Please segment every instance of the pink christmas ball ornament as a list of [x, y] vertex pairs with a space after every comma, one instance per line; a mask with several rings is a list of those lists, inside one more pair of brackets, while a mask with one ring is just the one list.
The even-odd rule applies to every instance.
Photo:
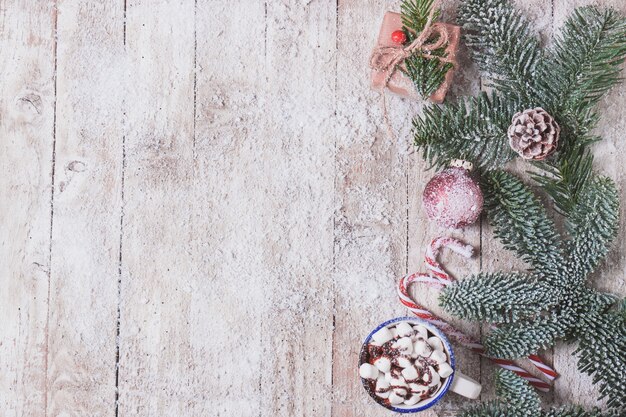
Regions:
[[437, 174], [429, 181], [424, 190], [423, 197], [423, 205], [429, 219], [435, 221], [439, 226], [450, 229], [458, 229], [474, 223], [480, 216], [483, 206], [483, 194], [478, 184], [470, 175], [468, 170], [458, 167], [450, 167]]

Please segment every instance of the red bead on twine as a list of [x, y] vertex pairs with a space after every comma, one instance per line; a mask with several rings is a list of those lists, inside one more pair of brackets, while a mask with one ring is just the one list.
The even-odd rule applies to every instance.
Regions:
[[397, 30], [393, 32], [392, 31], [391, 37], [392, 41], [397, 44], [401, 45], [406, 43], [407, 42], [407, 38], [406, 33], [402, 30]]

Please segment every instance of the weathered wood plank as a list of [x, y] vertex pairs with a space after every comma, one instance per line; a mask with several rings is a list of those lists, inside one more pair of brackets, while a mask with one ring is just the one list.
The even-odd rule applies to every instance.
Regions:
[[329, 397], [331, 387], [333, 314], [332, 277], [333, 232], [334, 128], [336, 5], [334, 0], [303, 3], [297, 0], [267, 1], [266, 74], [265, 99], [275, 111], [266, 119], [263, 151], [264, 178], [256, 186], [267, 188], [260, 213], [269, 222], [263, 227], [269, 240], [263, 250], [270, 273], [266, 278], [267, 302], [262, 321], [263, 350], [275, 354], [263, 356], [261, 372], [261, 416], [329, 416], [331, 408]]
[[126, 116], [126, 156], [124, 218], [122, 246], [121, 311], [119, 389], [119, 415], [153, 415], [182, 416], [207, 414], [203, 398], [205, 394], [203, 384], [208, 378], [199, 378], [197, 366], [208, 366], [194, 361], [192, 330], [189, 324], [194, 290], [192, 254], [193, 214], [194, 34], [194, 1], [138, 0], [128, 2], [126, 13], [126, 44], [129, 63], [128, 81], [124, 109]]
[[[444, 249], [440, 259], [446, 270], [459, 280], [471, 273], [477, 273], [480, 269], [480, 222], [457, 231], [451, 231], [440, 228], [428, 219], [422, 205], [422, 195], [426, 184], [437, 171], [428, 169], [428, 163], [423, 160], [421, 154], [415, 153], [411, 156], [408, 174], [408, 198], [409, 204], [408, 223], [409, 271], [426, 271], [424, 260], [425, 249], [436, 236], [454, 236], [471, 245], [476, 249], [477, 255], [470, 260]], [[452, 100], [461, 95], [476, 95], [479, 90], [479, 79], [476, 69], [470, 62], [467, 51], [462, 46], [459, 56], [460, 63], [454, 79], [453, 85], [446, 100]], [[415, 286], [411, 292], [420, 303], [461, 330], [476, 338], [480, 338], [480, 325], [471, 323], [456, 319], [447, 314], [438, 306], [437, 291], [423, 287]], [[458, 370], [482, 383], [481, 360], [479, 356], [451, 340], [455, 349]], [[428, 414], [433, 416], [452, 415], [462, 406], [467, 404], [468, 400], [451, 392], [446, 398], [430, 410]], [[458, 2], [443, 2], [442, 21], [456, 22], [456, 13]], [[422, 104], [418, 109], [404, 114], [413, 115], [422, 112]]]
[[[374, 327], [385, 320], [406, 314], [396, 300], [395, 284], [398, 278], [406, 272], [407, 207], [406, 160], [398, 145], [388, 138], [383, 123], [379, 94], [370, 90], [369, 71], [366, 64], [376, 40], [386, 5], [383, 1], [351, 1], [343, 0], [339, 2], [338, 29], [337, 96], [336, 102], [337, 116], [335, 187], [336, 198], [334, 275], [335, 295], [335, 330], [333, 340], [333, 416], [386, 416], [390, 412], [376, 404], [363, 389], [358, 373], [358, 358], [361, 342]], [[398, 100], [390, 100], [392, 120], [406, 120], [410, 110]]]
[[122, 173], [122, 115], [124, 57], [123, 32], [123, 7], [121, 2], [88, 4], [79, 1], [67, 0], [58, 3], [57, 108], [54, 218], [52, 234], [52, 274], [50, 294], [50, 325], [48, 371], [49, 399], [48, 414], [53, 415], [113, 416], [115, 412], [117, 285], [119, 272], [120, 228]]
[[[206, 413], [227, 416], [250, 416], [267, 415], [262, 410], [261, 391], [266, 389], [260, 384], [268, 371], [262, 364], [275, 350], [267, 341], [262, 324], [267, 308], [266, 304], [272, 290], [267, 284], [273, 272], [266, 260], [272, 256], [272, 245], [266, 233], [272, 225], [272, 216], [276, 215], [272, 204], [267, 204], [266, 182], [272, 175], [273, 164], [262, 162], [273, 153], [265, 153], [263, 143], [272, 135], [264, 130], [267, 101], [265, 97], [266, 72], [265, 55], [266, 8], [264, 1], [239, 0], [228, 2], [199, 1], [197, 11], [197, 100], [195, 139], [194, 227], [198, 232], [193, 241], [194, 262], [198, 269], [193, 278], [195, 296], [190, 320], [194, 330], [193, 343], [203, 361], [208, 378], [203, 380], [207, 400]], [[227, 364], [226, 369], [210, 369], [221, 364]], [[217, 370], [219, 377], [212, 376]]]
[[[196, 306], [208, 317], [218, 317], [227, 311], [228, 323], [218, 320], [198, 321], [196, 330], [209, 338], [203, 341], [210, 363], [247, 363], [245, 367], [224, 370], [219, 379], [210, 383], [211, 409], [227, 415], [328, 415], [331, 376], [332, 298], [330, 277], [332, 253], [333, 166], [332, 104], [334, 79], [335, 9], [333, 2], [318, 2], [304, 7], [296, 2], [257, 2], [239, 1], [217, 7], [199, 4], [198, 13], [198, 60], [196, 140], [196, 162], [198, 181], [196, 188], [198, 202], [196, 229], [211, 231], [197, 237], [197, 260], [210, 275], [206, 283], [198, 281], [198, 292], [216, 297], [209, 305], [202, 296]], [[241, 401], [241, 392], [249, 396], [250, 401]], [[251, 23], [241, 27], [242, 15]]]
[[330, 0], [303, 3], [298, 0], [267, 1], [266, 64], [266, 84], [262, 100], [274, 110], [265, 116], [263, 146], [258, 150], [261, 161], [252, 163], [259, 176], [250, 182], [250, 186], [265, 189], [264, 195], [259, 197], [260, 209], [256, 210], [266, 239], [261, 248], [269, 274], [265, 275], [266, 304], [262, 316], [263, 352], [261, 366], [261, 416], [329, 416], [331, 409], [330, 394], [331, 388], [333, 313], [332, 287], [334, 147], [335, 138], [334, 125], [336, 19], [336, 1]]
[[51, 198], [55, 92], [54, 87], [54, 47], [55, 13], [51, 1], [27, 5], [21, 1], [6, 1], [0, 9], [0, 88], [2, 95], [0, 102], [0, 243], [0, 315], [2, 322], [0, 329], [0, 408], [7, 417], [43, 415], [46, 409], [47, 320], [50, 259]]

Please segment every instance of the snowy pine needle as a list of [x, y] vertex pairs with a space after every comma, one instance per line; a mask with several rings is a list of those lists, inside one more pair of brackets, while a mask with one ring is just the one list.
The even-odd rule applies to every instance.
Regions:
[[[441, 293], [440, 304], [448, 311], [461, 318], [500, 324], [484, 341], [488, 354], [502, 358], [520, 358], [552, 345], [559, 339], [578, 342], [578, 366], [581, 371], [590, 374], [599, 387], [612, 415], [626, 415], [626, 302], [595, 290], [588, 283], [589, 278], [606, 256], [619, 226], [619, 197], [613, 180], [592, 174], [593, 156], [588, 146], [601, 139], [590, 133], [600, 119], [595, 107], [608, 90], [620, 81], [620, 71], [626, 55], [626, 19], [613, 10], [584, 7], [573, 11], [551, 48], [542, 49], [532, 26], [507, 0], [464, 0], [458, 14], [471, 55], [495, 91], [441, 106], [431, 105], [414, 122], [415, 143], [432, 166], [441, 168], [455, 158], [470, 161], [482, 174], [482, 188], [489, 220], [497, 237], [530, 266], [527, 272], [481, 273], [446, 287]], [[507, 131], [515, 112], [542, 107], [556, 120], [561, 130], [558, 151], [543, 161], [533, 163], [539, 169], [531, 177], [545, 192], [565, 219], [567, 235], [562, 235], [542, 204], [529, 187], [514, 175], [501, 171], [502, 167], [516, 156], [509, 146]], [[524, 415], [567, 416], [587, 415], [576, 409], [537, 412], [538, 401], [524, 384], [500, 373], [499, 379], [510, 389], [501, 391], [507, 401], [487, 404], [469, 411], [466, 416]], [[514, 413], [504, 412], [504, 405], [519, 409]]]

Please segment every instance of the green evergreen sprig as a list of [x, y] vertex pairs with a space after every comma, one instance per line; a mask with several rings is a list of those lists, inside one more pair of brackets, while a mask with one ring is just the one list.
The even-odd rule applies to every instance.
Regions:
[[[514, 114], [527, 108], [542, 107], [553, 116], [562, 129], [559, 151], [546, 161], [535, 164], [544, 172], [535, 176], [547, 191], [561, 211], [566, 212], [575, 204], [581, 185], [590, 177], [592, 158], [586, 147], [599, 139], [590, 133], [599, 120], [594, 107], [608, 90], [618, 82], [620, 69], [626, 55], [626, 19], [613, 10], [588, 7], [576, 9], [566, 22], [553, 47], [542, 51], [537, 37], [527, 20], [506, 0], [465, 0], [459, 8], [459, 20], [466, 32], [465, 39], [472, 57], [487, 77], [487, 85], [494, 87], [496, 93], [488, 100], [498, 105], [492, 110], [484, 99], [463, 101], [462, 105], [450, 104], [430, 107], [414, 121], [415, 144], [435, 166], [444, 166], [452, 159], [463, 158], [484, 169], [498, 169], [515, 156], [508, 148], [507, 129]], [[459, 120], [466, 115], [477, 115], [466, 120]], [[499, 159], [493, 155], [503, 153]]]
[[[472, 58], [483, 72], [489, 77], [487, 85], [496, 88], [501, 95], [511, 99], [518, 104], [519, 109], [527, 108], [541, 99], [543, 91], [538, 85], [537, 73], [541, 70], [543, 63], [543, 56], [539, 43], [528, 22], [507, 0], [466, 0], [459, 6], [458, 19], [466, 32], [465, 39]], [[510, 123], [512, 113], [508, 118]]]
[[414, 119], [413, 128], [415, 135], [415, 144], [422, 152], [426, 160], [432, 165], [439, 167], [447, 165], [452, 159], [463, 159], [475, 162], [477, 168], [494, 169], [503, 165], [514, 158], [515, 154], [509, 146], [506, 131], [511, 121], [510, 114], [520, 108], [518, 104], [494, 94], [481, 93], [478, 97], [461, 99], [456, 103], [447, 104], [443, 106], [429, 106], [425, 108], [423, 116]]
[[[560, 35], [556, 37], [554, 45], [549, 51], [550, 59], [557, 65], [552, 68], [545, 68], [542, 72], [545, 88], [549, 92], [548, 101], [550, 106], [573, 131], [575, 137], [583, 137], [595, 124], [597, 117], [593, 117], [595, 106], [608, 90], [620, 81], [620, 67], [626, 53], [626, 20], [612, 9], [601, 10], [594, 7], [583, 7], [573, 11], [572, 15], [568, 18]], [[547, 62], [543, 67], [549, 67]]]
[[[549, 304], [550, 300], [544, 290], [543, 285], [539, 284], [536, 278], [530, 274], [520, 273], [481, 273], [465, 279], [466, 285], [462, 286], [452, 286], [440, 295], [440, 304], [445, 306], [448, 312], [456, 316], [475, 321], [482, 320], [490, 323], [501, 324], [512, 323], [523, 318], [536, 316]], [[453, 300], [470, 298], [474, 301], [469, 304], [458, 303]], [[502, 299], [508, 299], [509, 303], [502, 303]]]
[[458, 417], [603, 417], [602, 412], [596, 408], [588, 411], [576, 406], [557, 408], [553, 408], [549, 410], [542, 410], [540, 406], [540, 398], [533, 388], [524, 380], [520, 377], [509, 371], [503, 370], [497, 370], [495, 382], [497, 399], [475, 406], [467, 408]]
[[[454, 67], [451, 63], [443, 62], [437, 59], [432, 59], [426, 58], [419, 54], [414, 54], [405, 59], [403, 71], [412, 81], [418, 93], [421, 97], [426, 98], [433, 94], [441, 85], [444, 82], [446, 74]], [[410, 43], [423, 31], [434, 3], [434, 0], [405, 0], [401, 5], [401, 12], [405, 35], [407, 35], [408, 43]], [[446, 57], [445, 46], [432, 52], [432, 55]], [[433, 17], [433, 21], [437, 21], [440, 15], [440, 10], [436, 10]], [[432, 42], [433, 38], [427, 41]]]
[[616, 297], [598, 292], [588, 286], [588, 277], [605, 257], [617, 232], [619, 221], [619, 198], [614, 182], [604, 177], [592, 177], [581, 191], [579, 201], [566, 218], [568, 235], [565, 240], [559, 233], [538, 199], [526, 185], [514, 175], [503, 171], [492, 171], [485, 174], [482, 184], [488, 216], [496, 235], [507, 248], [514, 251], [532, 267], [532, 273], [503, 273], [481, 274], [451, 284], [440, 293], [440, 304], [446, 311], [465, 319], [502, 324], [488, 335], [484, 343], [488, 354], [500, 358], [521, 358], [553, 345], [559, 339], [578, 341], [579, 369], [593, 376], [594, 382], [599, 384], [601, 394], [608, 398], [607, 403], [612, 410], [626, 411], [626, 316], [611, 308], [616, 304]]
[[[459, 8], [459, 19], [466, 32], [465, 39], [471, 54], [495, 91], [441, 106], [431, 105], [414, 122], [415, 144], [432, 166], [444, 167], [453, 159], [469, 160], [483, 175], [482, 188], [485, 195], [485, 207], [496, 236], [530, 266], [527, 272], [482, 273], [450, 285], [440, 295], [440, 305], [457, 317], [500, 324], [484, 342], [488, 354], [504, 358], [524, 357], [561, 339], [578, 343], [578, 369], [591, 375], [605, 398], [611, 415], [626, 415], [626, 302], [591, 288], [587, 280], [606, 256], [618, 230], [619, 199], [615, 185], [610, 179], [596, 176], [592, 173], [593, 156], [588, 146], [601, 139], [591, 133], [600, 118], [595, 106], [611, 87], [620, 81], [620, 70], [626, 56], [626, 19], [613, 10], [585, 7], [574, 10], [551, 48], [542, 49], [530, 23], [506, 0], [465, 0]], [[508, 143], [507, 131], [514, 113], [541, 106], [555, 118], [561, 129], [558, 151], [543, 162], [536, 162], [532, 177], [553, 202], [556, 210], [564, 216], [567, 234], [560, 233], [539, 199], [520, 179], [500, 169], [515, 156]], [[507, 407], [513, 404], [520, 414], [503, 412], [503, 403], [491, 403], [467, 412], [477, 416], [496, 415], [586, 415], [577, 409], [538, 411], [538, 401], [523, 382], [508, 381], [509, 391], [504, 390]], [[419, 22], [417, 12], [412, 19]]]
[[[402, 21], [405, 28], [408, 29], [411, 34], [419, 33], [424, 29], [435, 0], [405, 0], [401, 5], [401, 9]], [[440, 10], [435, 10], [433, 20], [437, 21], [441, 13]]]

